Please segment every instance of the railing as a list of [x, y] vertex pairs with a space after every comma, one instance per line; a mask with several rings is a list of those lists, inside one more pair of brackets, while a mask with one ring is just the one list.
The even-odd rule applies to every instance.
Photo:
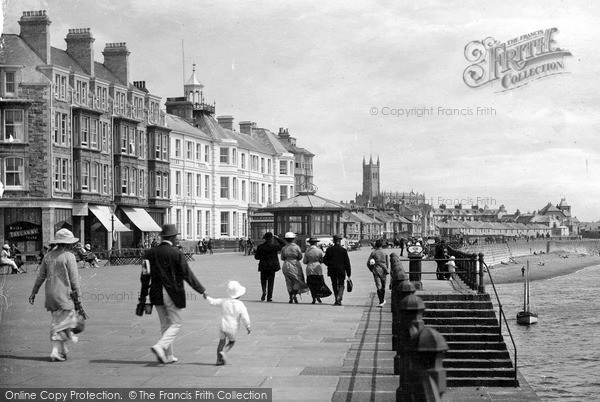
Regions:
[[485, 263], [481, 257], [482, 264], [481, 269], [483, 271], [487, 271], [491, 284], [495, 294], [499, 309], [499, 316], [502, 317], [498, 320], [499, 322], [499, 331], [502, 336], [502, 320], [504, 320], [505, 326], [509, 335], [512, 344], [514, 349], [514, 373], [515, 387], [518, 387], [517, 372], [517, 348], [513, 337], [506, 317], [495, 286], [489, 267]]
[[468, 253], [448, 247], [448, 255], [456, 257], [456, 273], [461, 279], [470, 289], [478, 292], [479, 293], [485, 293], [485, 288], [483, 282], [483, 272], [479, 268], [480, 259], [478, 255], [473, 253]]

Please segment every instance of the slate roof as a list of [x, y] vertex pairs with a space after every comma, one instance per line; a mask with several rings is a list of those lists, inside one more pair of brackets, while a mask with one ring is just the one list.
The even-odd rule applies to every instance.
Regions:
[[168, 127], [177, 132], [181, 132], [186, 134], [190, 134], [198, 138], [204, 139], [209, 141], [212, 140], [210, 135], [209, 135], [200, 129], [192, 125], [182, 118], [176, 115], [166, 114], [166, 122]]
[[3, 44], [0, 48], [0, 64], [19, 65], [24, 66], [22, 73], [22, 82], [33, 83], [50, 84], [51, 82], [45, 75], [36, 69], [36, 66], [45, 64], [42, 60], [18, 35], [10, 34], [3, 34], [1, 37]]
[[263, 211], [272, 212], [284, 210], [314, 210], [337, 211], [342, 211], [346, 209], [342, 204], [313, 194], [301, 193], [300, 195], [284, 200], [262, 209]]

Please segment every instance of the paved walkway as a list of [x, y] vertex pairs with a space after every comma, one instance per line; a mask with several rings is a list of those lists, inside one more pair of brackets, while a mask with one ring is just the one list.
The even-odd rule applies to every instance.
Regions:
[[[237, 253], [197, 256], [191, 267], [212, 297], [226, 297], [225, 284], [232, 279], [238, 280], [248, 288], [244, 299], [250, 314], [253, 332], [248, 336], [242, 330], [225, 366], [215, 366], [218, 337], [216, 326], [219, 310], [208, 305], [203, 298], [188, 287], [188, 306], [184, 311], [184, 325], [175, 344], [175, 354], [180, 361], [172, 365], [159, 365], [149, 348], [158, 339], [159, 327], [157, 313], [142, 317], [135, 316], [140, 270], [138, 266], [122, 266], [80, 270], [84, 306], [90, 318], [78, 344], [72, 345], [68, 362], [52, 363], [49, 358], [50, 346], [47, 334], [50, 318], [43, 306], [43, 291], [38, 295], [35, 306], [28, 305], [27, 300], [35, 278], [34, 266], [25, 275], [0, 275], [0, 387], [92, 387], [189, 388], [254, 387], [273, 388], [273, 401], [393, 400], [399, 377], [393, 375], [393, 353], [391, 349], [391, 316], [389, 303], [382, 309], [375, 308], [373, 279], [365, 264], [369, 250], [350, 252], [353, 269], [354, 292], [345, 295], [343, 307], [333, 306], [331, 297], [316, 305], [309, 304], [312, 298], [305, 296], [298, 305], [289, 305], [282, 272], [276, 275], [274, 303], [260, 302], [260, 287], [256, 260]], [[448, 390], [444, 400], [464, 400], [479, 395], [480, 389], [471, 388], [463, 390]], [[449, 283], [434, 280], [425, 280], [425, 290], [444, 292], [453, 291]]]

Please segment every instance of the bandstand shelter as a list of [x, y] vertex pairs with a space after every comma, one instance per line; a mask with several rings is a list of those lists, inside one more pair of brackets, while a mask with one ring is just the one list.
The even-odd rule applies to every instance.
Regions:
[[273, 214], [273, 220], [274, 234], [279, 235], [283, 235], [287, 232], [293, 232], [297, 234], [296, 243], [301, 246], [306, 245], [306, 239], [310, 237], [330, 237], [334, 234], [341, 234], [341, 228], [342, 214], [347, 208], [341, 204], [336, 202], [316, 195], [314, 191], [304, 191], [293, 197], [272, 205], [265, 207], [261, 211], [268, 212]]

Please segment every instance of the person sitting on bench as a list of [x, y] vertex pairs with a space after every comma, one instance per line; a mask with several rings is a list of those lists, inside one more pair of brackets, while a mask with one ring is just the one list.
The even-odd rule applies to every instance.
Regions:
[[90, 264], [90, 266], [94, 268], [98, 267], [98, 263], [99, 261], [95, 254], [91, 251], [91, 247], [90, 244], [86, 244], [85, 247], [81, 247], [81, 245], [77, 248], [77, 252], [80, 259], [86, 263]]
[[15, 274], [20, 273], [25, 273], [11, 257], [10, 251], [10, 247], [8, 244], [4, 244], [2, 250], [0, 254], [0, 263], [3, 265], [7, 265], [11, 267], [11, 273]]

